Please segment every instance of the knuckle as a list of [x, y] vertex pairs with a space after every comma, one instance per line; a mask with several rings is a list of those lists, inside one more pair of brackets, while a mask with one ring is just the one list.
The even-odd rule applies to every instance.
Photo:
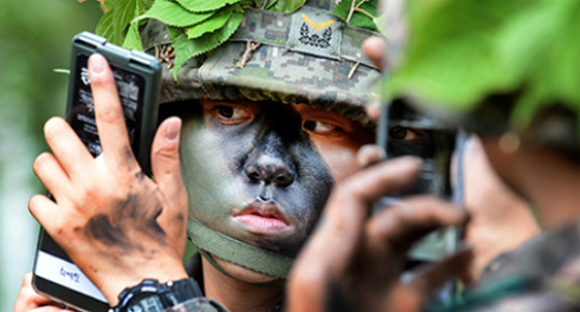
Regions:
[[347, 178], [349, 179], [344, 180], [344, 182], [337, 187], [337, 191], [339, 196], [343, 198], [349, 198], [347, 197], [356, 198], [360, 198], [364, 197], [364, 189], [361, 185], [356, 179], [352, 178]]
[[179, 156], [178, 149], [177, 149], [172, 146], [163, 146], [155, 150], [154, 156], [155, 155], [157, 157], [167, 159], [174, 161], [179, 161]]
[[99, 118], [106, 123], [114, 125], [117, 125], [124, 124], [124, 118], [120, 109], [109, 108], [105, 108], [99, 115]]

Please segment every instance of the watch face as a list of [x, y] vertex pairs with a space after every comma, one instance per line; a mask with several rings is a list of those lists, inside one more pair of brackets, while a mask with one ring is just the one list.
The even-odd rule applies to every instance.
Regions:
[[147, 279], [138, 285], [134, 287], [126, 289], [119, 295], [119, 305], [115, 307], [115, 311], [128, 311], [132, 312], [145, 311], [163, 311], [168, 308], [192, 299], [204, 296], [197, 282], [191, 278], [187, 278], [177, 281], [173, 281], [163, 284], [159, 284], [157, 280]]

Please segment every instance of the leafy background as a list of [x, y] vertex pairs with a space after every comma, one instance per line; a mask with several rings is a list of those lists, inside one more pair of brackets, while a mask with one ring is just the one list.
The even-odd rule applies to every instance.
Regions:
[[70, 43], [73, 36], [84, 30], [93, 31], [102, 13], [97, 2], [91, 1], [81, 4], [72, 0], [31, 1], [27, 0], [0, 0], [0, 311], [11, 311], [24, 274], [32, 270], [33, 256], [39, 227], [29, 214], [27, 207], [28, 199], [35, 193], [44, 192], [43, 188], [32, 172], [31, 164], [36, 155], [47, 149], [42, 140], [42, 125], [52, 115], [64, 114], [68, 75], [55, 73], [53, 69], [68, 69], [70, 60]]

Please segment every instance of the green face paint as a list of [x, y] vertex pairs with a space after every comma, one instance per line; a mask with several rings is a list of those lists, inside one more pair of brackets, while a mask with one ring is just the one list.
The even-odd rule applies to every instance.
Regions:
[[[249, 114], [244, 107], [234, 104], [204, 106], [184, 118], [181, 143], [182, 170], [190, 201], [189, 217], [225, 235], [255, 246], [291, 257], [296, 255], [316, 223], [334, 182], [327, 165], [318, 152], [311, 144], [309, 136], [302, 130], [300, 116], [291, 106], [273, 102], [254, 103], [250, 118], [246, 118]], [[190, 233], [190, 237], [195, 245], [195, 233]], [[262, 105], [268, 109], [261, 110]]]

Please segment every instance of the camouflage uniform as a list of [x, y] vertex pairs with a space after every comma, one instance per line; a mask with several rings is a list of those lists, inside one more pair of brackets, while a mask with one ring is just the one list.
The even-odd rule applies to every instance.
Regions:
[[486, 267], [475, 289], [468, 291], [461, 300], [447, 306], [434, 306], [424, 309], [428, 311], [525, 311], [536, 312], [545, 311], [580, 311], [580, 220], [572, 224], [556, 230], [543, 233], [525, 243], [517, 249], [500, 255]]

